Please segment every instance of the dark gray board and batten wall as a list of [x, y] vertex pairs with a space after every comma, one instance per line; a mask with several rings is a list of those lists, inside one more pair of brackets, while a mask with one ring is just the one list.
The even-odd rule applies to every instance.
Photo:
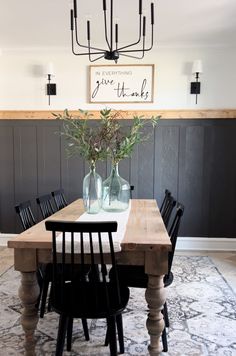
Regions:
[[[236, 119], [225, 120], [221, 119], [184, 119], [172, 120], [160, 120], [148, 143], [138, 145], [131, 159], [126, 159], [120, 163], [120, 174], [136, 187], [133, 193], [133, 198], [155, 198], [158, 202], [162, 201], [165, 188], [170, 189], [175, 197], [184, 204], [186, 209], [180, 234], [182, 236], [215, 237], [236, 237], [236, 127]], [[64, 188], [66, 195], [70, 201], [82, 196], [82, 182], [88, 168], [81, 157], [67, 158], [64, 139], [58, 133], [62, 127], [62, 123], [57, 120], [0, 120], [0, 164], [1, 168], [0, 183], [0, 232], [13, 233], [21, 231], [19, 223], [13, 207], [18, 203], [25, 200], [31, 200], [34, 212], [39, 221], [41, 217], [34, 199], [38, 196], [50, 192], [60, 187]], [[103, 162], [97, 165], [97, 171], [105, 178], [111, 169], [109, 163]], [[131, 120], [124, 120], [124, 125], [129, 125]]]

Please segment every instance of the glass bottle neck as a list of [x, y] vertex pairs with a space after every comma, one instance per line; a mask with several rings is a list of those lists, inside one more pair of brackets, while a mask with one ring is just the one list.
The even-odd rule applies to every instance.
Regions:
[[94, 162], [90, 163], [90, 170], [91, 172], [95, 172], [95, 169], [96, 167]]
[[113, 176], [115, 174], [119, 176], [119, 164], [118, 163], [114, 163], [113, 162], [111, 172]]

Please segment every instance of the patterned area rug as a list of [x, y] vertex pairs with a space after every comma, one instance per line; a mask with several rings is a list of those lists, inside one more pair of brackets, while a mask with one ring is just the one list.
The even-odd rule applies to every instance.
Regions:
[[[175, 278], [173, 283], [168, 289], [168, 302], [170, 322], [170, 327], [168, 331], [168, 340], [169, 352], [162, 355], [179, 356], [200, 356], [204, 355], [215, 356], [236, 356], [236, 297], [231, 289], [210, 259], [206, 257], [196, 257], [176, 256], [173, 269]], [[14, 356], [23, 355], [23, 335], [19, 320], [21, 308], [17, 294], [19, 283], [19, 274], [12, 268], [0, 276], [0, 356]], [[131, 289], [131, 296], [128, 307], [124, 314], [125, 354], [130, 356], [139, 355], [148, 355], [147, 348], [149, 338], [145, 326], [147, 310], [144, 297], [144, 290], [138, 289]], [[65, 356], [76, 356], [80, 355], [103, 356], [109, 355], [109, 349], [103, 345], [105, 339], [106, 325], [104, 321], [98, 320], [93, 320], [90, 325], [90, 342], [85, 342], [80, 322], [75, 322], [73, 333], [73, 349], [71, 353], [65, 352]], [[54, 354], [58, 321], [57, 315], [53, 313], [48, 313], [39, 322], [36, 334], [37, 342], [37, 356], [48, 356]]]

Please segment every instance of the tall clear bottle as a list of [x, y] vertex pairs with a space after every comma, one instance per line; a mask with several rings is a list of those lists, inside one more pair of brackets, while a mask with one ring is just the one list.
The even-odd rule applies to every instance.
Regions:
[[120, 212], [124, 211], [128, 208], [129, 204], [130, 194], [130, 186], [128, 182], [119, 175], [118, 163], [112, 165], [110, 176], [103, 182], [103, 199], [102, 206], [103, 210], [111, 212]]
[[98, 213], [101, 209], [102, 205], [102, 180], [101, 176], [97, 173], [96, 172], [95, 165], [93, 162], [90, 167], [90, 172], [84, 177], [83, 184], [83, 199], [84, 207], [87, 213], [94, 214]]

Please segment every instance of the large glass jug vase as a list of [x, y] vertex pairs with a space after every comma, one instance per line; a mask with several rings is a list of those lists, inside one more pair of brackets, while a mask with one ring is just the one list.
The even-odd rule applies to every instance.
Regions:
[[110, 175], [103, 183], [103, 201], [102, 206], [103, 210], [111, 212], [120, 212], [124, 211], [128, 208], [129, 204], [130, 194], [130, 186], [128, 182], [119, 175], [118, 167], [118, 163], [113, 165], [111, 171]]
[[90, 168], [90, 172], [84, 177], [83, 184], [83, 197], [84, 207], [87, 212], [91, 214], [95, 214], [99, 212], [102, 206], [102, 180], [101, 176], [97, 173], [96, 174], [95, 166], [93, 163]]

